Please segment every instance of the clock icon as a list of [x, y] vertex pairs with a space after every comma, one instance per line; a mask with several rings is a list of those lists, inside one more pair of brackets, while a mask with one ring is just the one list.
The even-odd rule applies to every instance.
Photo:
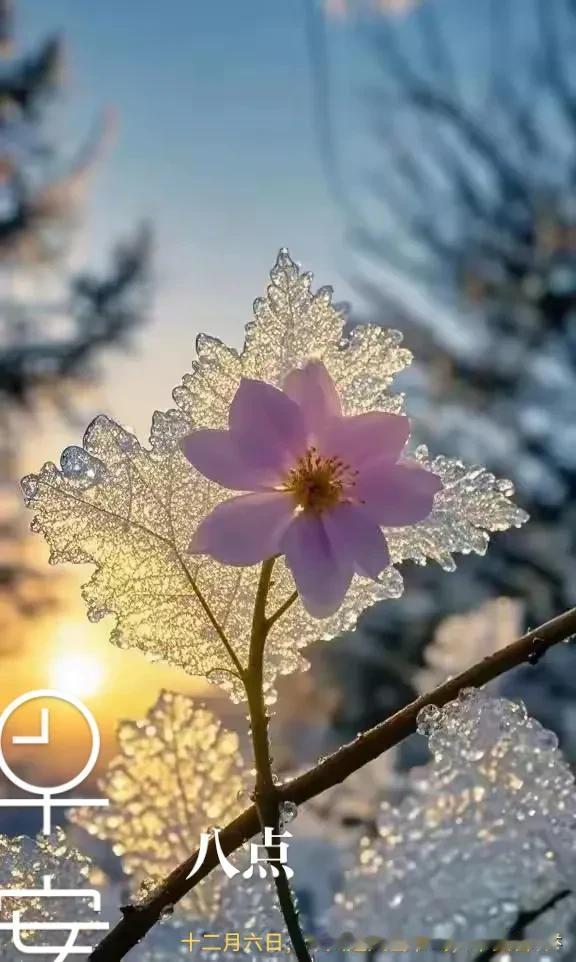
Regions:
[[[53, 799], [77, 787], [88, 777], [94, 768], [100, 752], [100, 734], [94, 716], [79, 699], [68, 693], [50, 689], [39, 689], [24, 694], [13, 700], [0, 714], [0, 770], [10, 782], [38, 799], [0, 799], [0, 807], [41, 807], [44, 813], [43, 824], [43, 834], [49, 834], [51, 830], [51, 808], [56, 807], [70, 807], [78, 805], [93, 805], [104, 806], [108, 804], [107, 799]], [[79, 773], [67, 781], [55, 786], [38, 786], [24, 780], [13, 771], [7, 761], [1, 748], [3, 732], [8, 721], [20, 707], [40, 698], [67, 703], [80, 713], [88, 726], [92, 743], [88, 760]], [[19, 745], [50, 745], [50, 709], [42, 707], [40, 711], [40, 733], [16, 735], [12, 737], [12, 743]]]

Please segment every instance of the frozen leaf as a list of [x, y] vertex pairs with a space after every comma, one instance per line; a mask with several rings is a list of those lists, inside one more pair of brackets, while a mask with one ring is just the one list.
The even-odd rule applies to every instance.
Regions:
[[[164, 691], [144, 721], [120, 723], [118, 734], [120, 752], [111, 762], [106, 776], [100, 783], [101, 792], [111, 801], [108, 809], [72, 809], [68, 819], [99, 838], [111, 842], [125, 870], [141, 894], [165, 877], [198, 846], [201, 832], [226, 824], [246, 807], [241, 795], [247, 787], [237, 734], [223, 728], [211, 711], [194, 703], [188, 696]], [[195, 914], [210, 916], [215, 910], [221, 873], [215, 871], [185, 899], [184, 906]]]
[[[83, 591], [90, 619], [94, 621], [113, 611], [117, 619], [110, 639], [121, 647], [139, 647], [155, 657], [162, 657], [199, 675], [218, 665], [228, 666], [228, 657], [203, 609], [201, 592], [211, 577], [216, 580], [215, 565], [192, 563], [186, 552], [193, 525], [214, 504], [215, 485], [209, 490], [174, 447], [160, 454], [142, 449], [135, 438], [108, 418], [99, 416], [89, 427], [83, 441], [90, 484], [78, 470], [73, 478], [67, 462], [68, 476], [48, 463], [33, 481], [24, 481], [29, 503], [37, 512], [33, 527], [44, 531], [51, 545], [51, 562], [96, 563], [96, 572]], [[232, 600], [237, 572], [221, 568], [217, 577], [220, 592], [212, 598], [217, 614], [225, 621], [225, 606]], [[105, 465], [106, 481], [95, 484], [93, 462]]]
[[[412, 360], [398, 333], [367, 323], [343, 335], [343, 313], [332, 304], [330, 288], [312, 293], [310, 275], [301, 272], [285, 250], [280, 252], [266, 297], [255, 304], [255, 320], [247, 326], [245, 346], [241, 354], [204, 334], [197, 339], [197, 360], [173, 395], [177, 408], [154, 414], [149, 448], [142, 447], [134, 436], [106, 417], [98, 417], [87, 430], [82, 446], [65, 450], [60, 471], [52, 463], [22, 481], [26, 503], [35, 512], [32, 528], [43, 533], [51, 546], [51, 562], [93, 563], [97, 569], [83, 592], [92, 621], [113, 613], [116, 622], [110, 640], [121, 647], [132, 647], [224, 685], [237, 699], [243, 689], [230, 670], [234, 666], [221, 634], [231, 643], [241, 664], [246, 666], [258, 569], [224, 567], [211, 560], [187, 555], [188, 544], [202, 519], [231, 492], [203, 478], [181, 454], [178, 441], [196, 427], [223, 427], [242, 375], [280, 385], [288, 370], [313, 358], [322, 360], [336, 383], [347, 415], [376, 409], [399, 413], [403, 397], [389, 393], [392, 378]], [[457, 462], [438, 459], [430, 463], [447, 485], [431, 518], [423, 524], [387, 532], [395, 561], [433, 559], [450, 568], [454, 551], [484, 551], [488, 532], [521, 523], [525, 516], [509, 500], [510, 490], [481, 469], [467, 470]], [[377, 583], [356, 576], [340, 611], [322, 623], [312, 619], [298, 600], [273, 627], [267, 646], [266, 685], [269, 690], [277, 673], [290, 673], [305, 664], [299, 650], [319, 638], [327, 639], [353, 626], [361, 610], [379, 600], [400, 596], [403, 582], [398, 571], [390, 566]], [[282, 562], [277, 562], [268, 602], [269, 616], [295, 591], [292, 577]]]
[[[181, 694], [163, 692], [145, 719], [138, 722], [123, 722], [119, 728], [120, 753], [112, 761], [100, 789], [111, 801], [107, 810], [71, 809], [68, 819], [94, 836], [111, 843], [131, 881], [135, 901], [145, 902], [160, 881], [199, 844], [200, 833], [226, 824], [245, 808], [250, 790], [236, 734], [223, 728], [209, 709], [195, 706], [193, 700]], [[232, 930], [247, 933], [285, 932], [272, 880], [255, 877], [248, 882], [238, 876], [230, 879], [218, 867], [160, 920], [141, 945], [142, 962], [160, 962], [191, 953], [185, 942], [189, 934], [201, 941], [203, 932], [224, 934]], [[248, 847], [244, 846], [229, 858], [240, 871], [250, 863]], [[217, 943], [208, 941], [202, 951], [203, 957], [216, 957], [209, 949]], [[255, 951], [250, 943], [240, 951]]]
[[344, 316], [332, 303], [331, 288], [323, 288], [314, 294], [311, 289], [311, 275], [300, 271], [286, 251], [281, 251], [270, 276], [272, 282], [265, 297], [254, 302], [254, 320], [246, 326], [246, 338], [243, 352], [239, 354], [213, 337], [199, 335], [196, 344], [198, 359], [173, 395], [180, 411], [163, 415], [154, 439], [162, 441], [166, 428], [166, 417], [173, 421], [184, 415], [184, 421], [199, 427], [226, 427], [229, 407], [243, 375], [280, 386], [287, 373], [308, 358], [321, 359], [337, 384], [347, 414], [377, 409], [395, 412], [401, 408], [402, 398], [387, 393], [393, 377], [411, 362], [412, 354], [401, 346], [402, 334], [374, 325], [359, 325], [347, 336], [343, 335]]
[[497, 478], [483, 467], [467, 467], [459, 461], [440, 456], [430, 459], [426, 447], [422, 446], [415, 451], [415, 457], [421, 464], [441, 477], [444, 489], [436, 496], [433, 511], [426, 520], [408, 527], [386, 529], [386, 535], [393, 563], [409, 560], [422, 564], [430, 559], [436, 561], [449, 571], [455, 569], [454, 552], [485, 554], [489, 540], [489, 532], [503, 531], [511, 527], [520, 527], [529, 516], [509, 499], [515, 490], [511, 482]]
[[[69, 848], [63, 831], [59, 828], [49, 837], [40, 835], [35, 839], [23, 836], [12, 838], [0, 835], [0, 889], [43, 890], [43, 878], [50, 875], [52, 888], [60, 890], [74, 890], [91, 891], [94, 887], [89, 880], [91, 861], [74, 849]], [[80, 898], [35, 896], [15, 898], [3, 895], [0, 901], [0, 924], [11, 924], [14, 911], [21, 912], [21, 922], [100, 922], [104, 920], [94, 911], [89, 896]], [[29, 948], [50, 944], [64, 945], [68, 932], [54, 931], [49, 933], [41, 932], [23, 932], [23, 940]], [[0, 958], [5, 962], [20, 962], [23, 953], [13, 945], [10, 931], [0, 931]], [[95, 946], [105, 933], [97, 931], [81, 933], [77, 945]]]
[[[399, 805], [381, 805], [376, 838], [363, 838], [350, 860], [344, 890], [337, 899], [331, 920], [334, 931], [394, 933], [396, 937], [450, 939], [460, 942], [504, 937], [520, 910], [545, 904], [550, 897], [568, 888], [573, 890], [576, 847], [574, 776], [558, 749], [556, 736], [527, 715], [523, 705], [503, 698], [492, 698], [483, 690], [468, 689], [442, 709], [429, 705], [418, 716], [419, 731], [427, 737], [433, 761], [409, 774], [409, 791]], [[548, 920], [548, 933], [565, 931], [574, 912], [574, 895], [564, 901], [559, 914]], [[409, 962], [437, 957], [431, 950], [407, 955]], [[395, 954], [383, 952], [378, 958], [391, 962]], [[461, 957], [475, 959], [477, 952]]]

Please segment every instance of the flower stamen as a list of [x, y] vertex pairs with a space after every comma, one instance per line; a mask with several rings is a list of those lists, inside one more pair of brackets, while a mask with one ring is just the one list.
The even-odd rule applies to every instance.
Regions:
[[347, 489], [354, 485], [358, 472], [354, 470], [339, 457], [321, 455], [316, 447], [312, 446], [297, 461], [295, 467], [290, 470], [282, 489], [293, 494], [298, 505], [304, 510], [319, 513], [344, 500]]

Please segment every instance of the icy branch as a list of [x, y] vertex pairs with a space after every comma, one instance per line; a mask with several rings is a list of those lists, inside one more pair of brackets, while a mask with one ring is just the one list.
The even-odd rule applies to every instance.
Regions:
[[[333, 754], [309, 771], [278, 788], [278, 799], [302, 804], [343, 781], [350, 775], [416, 731], [416, 720], [421, 709], [429, 705], [441, 707], [454, 699], [463, 688], [481, 687], [506, 672], [525, 663], [536, 664], [552, 646], [567, 639], [576, 632], [576, 607], [560, 615], [534, 630], [418, 699]], [[144, 905], [124, 907], [122, 920], [90, 955], [90, 962], [120, 962], [159, 920], [164, 911], [178, 902], [219, 863], [215, 848], [212, 842], [201, 870], [195, 873], [193, 883], [187, 878], [197, 859], [196, 851], [160, 884]], [[230, 823], [219, 835], [224, 854], [229, 854], [259, 832], [259, 822], [256, 807], [252, 806]]]

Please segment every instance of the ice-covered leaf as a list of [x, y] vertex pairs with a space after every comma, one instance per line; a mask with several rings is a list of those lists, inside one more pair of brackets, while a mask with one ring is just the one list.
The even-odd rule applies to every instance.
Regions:
[[[90, 893], [94, 888], [89, 879], [91, 864], [90, 860], [76, 850], [69, 847], [62, 829], [58, 829], [49, 837], [40, 835], [35, 839], [24, 836], [16, 837], [0, 836], [0, 889], [9, 891], [18, 890], [41, 892], [45, 888], [44, 879], [49, 876], [51, 888], [61, 892], [70, 890]], [[27, 923], [103, 922], [103, 918], [94, 909], [90, 896], [73, 897], [66, 895], [47, 896], [43, 894], [16, 897], [2, 894], [0, 901], [0, 925], [11, 925], [14, 912], [19, 912], [23, 926]], [[22, 939], [27, 948], [39, 950], [42, 945], [64, 945], [69, 931], [29, 931], [22, 932]], [[23, 952], [13, 944], [11, 931], [0, 931], [0, 957], [3, 962], [22, 962]], [[77, 946], [95, 946], [105, 934], [104, 930], [79, 933]], [[37, 952], [34, 957], [48, 960], [54, 958], [54, 954], [43, 956]]]
[[[108, 418], [99, 416], [86, 431], [83, 448], [74, 449], [84, 455], [77, 470], [72, 456], [65, 461], [66, 473], [47, 463], [38, 476], [28, 476], [22, 483], [29, 506], [37, 512], [32, 527], [43, 532], [51, 544], [51, 562], [95, 563], [98, 569], [83, 590], [90, 620], [98, 620], [111, 611], [117, 618], [110, 640], [121, 647], [138, 647], [154, 658], [162, 658], [194, 674], [205, 675], [231, 686], [232, 676], [217, 671], [233, 667], [227, 651], [203, 606], [205, 598], [242, 661], [246, 664], [258, 568], [227, 568], [213, 561], [191, 557], [185, 552], [195, 527], [224, 493], [195, 472], [174, 445], [149, 451], [141, 447], [133, 436]], [[298, 601], [271, 633], [267, 671], [269, 681], [276, 672], [293, 672], [299, 665], [299, 649], [321, 636], [328, 637], [354, 623], [359, 611], [376, 599], [398, 595], [402, 585], [397, 571], [388, 571], [379, 586], [360, 578], [342, 609], [321, 626], [308, 616]], [[269, 599], [270, 613], [285, 601], [295, 588], [287, 569], [279, 563]], [[105, 473], [106, 481], [99, 484], [94, 478]]]
[[337, 385], [346, 413], [351, 414], [374, 409], [398, 411], [403, 399], [387, 392], [393, 377], [412, 361], [411, 353], [401, 346], [402, 336], [399, 332], [368, 324], [357, 326], [347, 335], [342, 334], [345, 318], [332, 302], [332, 288], [322, 288], [314, 294], [311, 289], [312, 276], [301, 271], [286, 251], [281, 251], [270, 276], [271, 280], [266, 297], [254, 302], [254, 321], [246, 325], [246, 338], [243, 352], [239, 354], [212, 337], [201, 335], [196, 344], [198, 357], [191, 374], [185, 376], [181, 386], [175, 389], [174, 398], [180, 411], [194, 426], [226, 427], [229, 407], [242, 376], [263, 380], [280, 387], [287, 373], [310, 358], [321, 359]]
[[[94, 563], [97, 569], [83, 591], [91, 621], [113, 612], [117, 621], [110, 640], [121, 647], [136, 647], [196, 674], [208, 674], [214, 667], [230, 667], [227, 653], [205, 612], [202, 591], [210, 592], [214, 612], [224, 624], [238, 588], [236, 570], [223, 568], [212, 562], [195, 560], [185, 553], [194, 527], [213, 505], [219, 494], [216, 485], [208, 485], [189, 465], [174, 445], [160, 452], [143, 449], [134, 436], [103, 415], [90, 424], [77, 457], [63, 457], [63, 471], [48, 463], [37, 476], [25, 478], [22, 485], [29, 504], [36, 512], [32, 528], [43, 531], [51, 546], [51, 562]], [[96, 481], [94, 463], [100, 477], [105, 473], [106, 481]]]
[[489, 541], [489, 533], [507, 530], [511, 527], [520, 527], [529, 517], [509, 499], [515, 491], [510, 481], [497, 478], [483, 467], [467, 467], [459, 461], [440, 456], [430, 459], [426, 447], [422, 446], [413, 453], [421, 464], [441, 477], [444, 489], [436, 496], [432, 513], [425, 521], [403, 528], [387, 529], [386, 534], [393, 562], [411, 560], [423, 565], [428, 560], [433, 560], [449, 571], [455, 568], [453, 553], [470, 553], [485, 554]]
[[[182, 694], [163, 692], [144, 720], [122, 722], [118, 728], [119, 753], [111, 762], [106, 775], [100, 783], [100, 790], [110, 801], [109, 807], [99, 810], [91, 808], [71, 810], [68, 819], [99, 838], [110, 842], [136, 889], [154, 884], [165, 877], [198, 846], [201, 832], [224, 825], [242, 811], [246, 804], [248, 781], [236, 734], [224, 728], [208, 708], [198, 707], [192, 699]], [[215, 912], [220, 873], [213, 873], [186, 899], [185, 906], [197, 914], [208, 916]]]
[[[442, 709], [428, 705], [418, 717], [419, 731], [427, 737], [433, 757], [429, 764], [410, 773], [408, 793], [399, 805], [382, 804], [375, 838], [362, 838], [358, 850], [351, 856], [344, 888], [334, 906], [330, 926], [337, 931], [352, 931], [359, 935], [393, 932], [400, 939], [420, 936], [466, 943], [461, 958], [476, 959], [471, 940], [503, 938], [520, 911], [543, 905], [555, 894], [574, 887], [576, 846], [574, 776], [558, 749], [556, 736], [527, 715], [523, 705], [470, 688]], [[576, 902], [573, 895], [562, 903], [560, 925], [558, 915], [548, 920], [547, 936], [558, 930], [566, 933], [567, 958], [572, 956], [567, 929]], [[437, 958], [432, 949], [406, 954], [411, 961]], [[383, 950], [379, 957], [384, 962], [392, 962], [395, 953]], [[552, 954], [535, 954], [539, 962]]]
[[[59, 470], [51, 463], [23, 480], [24, 499], [35, 514], [32, 528], [43, 533], [51, 547], [51, 562], [93, 563], [97, 569], [83, 592], [93, 621], [112, 613], [116, 622], [110, 640], [121, 647], [132, 647], [222, 684], [236, 697], [241, 697], [241, 687], [230, 671], [233, 666], [221, 633], [230, 641], [242, 665], [246, 666], [258, 569], [226, 567], [186, 553], [192, 535], [205, 516], [231, 493], [201, 476], [182, 455], [177, 442], [195, 427], [224, 427], [229, 407], [243, 375], [279, 385], [288, 370], [312, 358], [321, 359], [333, 377], [347, 415], [371, 410], [400, 411], [403, 398], [389, 392], [391, 380], [412, 360], [398, 333], [367, 323], [343, 335], [343, 313], [333, 305], [328, 287], [312, 294], [311, 279], [282, 251], [272, 272], [266, 297], [255, 304], [255, 320], [247, 326], [245, 346], [241, 354], [204, 334], [197, 339], [197, 360], [173, 395], [177, 408], [154, 414], [149, 449], [140, 445], [135, 437], [107, 417], [98, 417], [86, 431], [82, 447], [67, 448]], [[450, 568], [454, 551], [484, 551], [488, 532], [521, 523], [525, 516], [508, 499], [511, 489], [480, 469], [467, 470], [457, 462], [438, 459], [430, 463], [447, 484], [428, 522], [388, 533], [394, 561], [434, 559]], [[302, 668], [301, 648], [319, 638], [327, 639], [353, 626], [360, 611], [379, 600], [398, 597], [402, 591], [401, 575], [391, 566], [377, 583], [356, 576], [340, 611], [323, 623], [310, 618], [298, 600], [273, 628], [267, 646], [266, 685], [271, 688], [275, 675]], [[270, 615], [292, 595], [294, 584], [283, 562], [278, 562], [268, 601]]]
[[[94, 836], [111, 843], [131, 881], [134, 900], [145, 902], [162, 880], [199, 845], [200, 833], [226, 824], [247, 806], [252, 779], [244, 766], [237, 735], [223, 727], [211, 711], [183, 695], [164, 691], [143, 721], [122, 723], [118, 730], [120, 749], [99, 787], [111, 802], [107, 810], [72, 809], [68, 819]], [[182, 941], [190, 934], [201, 941], [203, 932], [217, 933], [224, 939], [226, 932], [255, 933], [282, 932], [288, 942], [271, 877], [244, 880], [239, 874], [231, 879], [218, 867], [160, 920], [140, 948], [142, 962], [158, 962], [179, 957], [191, 951]], [[240, 872], [250, 864], [249, 848], [245, 845], [229, 857]], [[213, 958], [218, 943], [207, 940], [202, 950], [203, 957]], [[254, 945], [242, 942], [241, 952], [254, 951]], [[310, 880], [302, 877], [302, 886]]]

